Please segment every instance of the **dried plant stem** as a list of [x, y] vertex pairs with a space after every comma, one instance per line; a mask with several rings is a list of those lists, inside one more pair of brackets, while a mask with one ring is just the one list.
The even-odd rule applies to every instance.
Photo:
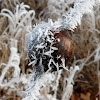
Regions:
[[61, 77], [62, 71], [63, 70], [58, 70], [58, 74], [57, 77], [55, 90], [54, 95], [55, 98], [57, 98], [57, 92], [59, 84], [59, 81]]
[[65, 80], [67, 80], [67, 84], [63, 92], [62, 99], [63, 100], [70, 100], [70, 98], [72, 95], [73, 90], [73, 86], [74, 82], [73, 84], [74, 81], [73, 80], [76, 73], [79, 69], [79, 67], [77, 66], [73, 67], [75, 68], [71, 67], [70, 70], [70, 74], [68, 78]]
[[[9, 68], [14, 67], [14, 74], [13, 77], [15, 77], [16, 78], [17, 77], [17, 79], [20, 73], [20, 68], [19, 68], [20, 58], [17, 52], [17, 40], [11, 39], [11, 48], [10, 47], [11, 55], [10, 55], [8, 63], [3, 70], [1, 76], [0, 76], [0, 84], [1, 86], [6, 86], [3, 84], [3, 80], [4, 80], [6, 74]], [[10, 82], [7, 83], [8, 84], [11, 85], [11, 84], [9, 84]], [[12, 81], [12, 80], [11, 80]], [[12, 83], [12, 82], [11, 83]]]

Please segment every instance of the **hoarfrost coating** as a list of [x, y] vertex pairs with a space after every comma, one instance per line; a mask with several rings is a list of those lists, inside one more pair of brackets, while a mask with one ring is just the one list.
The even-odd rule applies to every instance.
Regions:
[[[52, 32], [49, 31], [52, 30], [51, 26], [53, 26], [48, 24], [50, 23], [43, 23], [38, 25], [34, 28], [33, 32], [28, 35], [27, 43], [26, 48], [27, 53], [30, 61], [33, 61], [30, 63], [34, 66], [34, 70], [31, 78], [30, 84], [31, 82], [31, 85], [28, 90], [27, 93], [30, 93], [27, 96], [32, 93], [32, 89], [34, 90], [35, 87], [42, 74], [44, 73], [44, 70], [46, 70], [43, 64], [44, 59], [46, 59], [46, 61], [49, 57], [49, 60], [45, 63], [48, 68], [50, 68], [51, 61], [58, 69], [58, 65], [55, 61], [54, 63], [54, 60], [51, 54], [55, 51], [55, 50], [50, 47], [52, 47], [54, 42], [54, 38], [51, 39], [49, 36], [49, 35], [53, 35]], [[58, 21], [58, 23], [54, 22], [54, 25], [53, 25], [56, 32], [56, 29], [60, 29], [61, 27], [61, 31], [63, 29], [74, 30], [77, 26], [81, 24], [81, 21], [83, 14], [91, 12], [92, 9], [96, 2], [95, 0], [79, 0], [75, 5], [74, 7], [68, 15], [63, 22], [59, 23]], [[74, 67], [77, 69], [74, 73], [69, 76], [69, 78], [67, 78], [68, 83], [69, 82], [68, 87], [67, 87], [69, 91], [69, 86], [71, 90], [70, 94], [69, 92], [68, 90], [69, 95], [67, 98], [69, 99], [72, 94], [73, 89], [73, 85], [72, 84], [74, 76], [79, 67], [78, 66]], [[47, 46], [46, 42], [49, 42], [49, 47], [50, 48], [46, 47]], [[65, 98], [65, 94], [64, 97], [62, 98]], [[58, 49], [57, 47], [56, 49]], [[41, 51], [42, 49], [42, 53]], [[45, 54], [45, 58], [44, 56]], [[69, 79], [70, 81], [68, 81]], [[43, 49], [44, 48], [46, 49]], [[64, 67], [65, 69], [65, 66]], [[72, 71], [73, 73], [73, 70]]]
[[95, 6], [96, 0], [80, 0], [76, 3], [75, 3], [74, 7], [71, 11], [69, 15], [68, 13], [68, 17], [67, 15], [63, 23], [61, 24], [63, 24], [62, 27], [62, 28], [66, 29], [66, 28], [70, 30], [74, 30], [78, 25], [79, 24], [80, 26], [81, 22], [81, 21], [83, 14], [90, 13], [92, 11], [94, 4]]

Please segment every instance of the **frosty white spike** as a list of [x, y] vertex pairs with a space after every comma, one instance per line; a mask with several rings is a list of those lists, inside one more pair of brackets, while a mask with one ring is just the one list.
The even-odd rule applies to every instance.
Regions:
[[[79, 24], [80, 26], [81, 22], [81, 21], [83, 14], [90, 13], [92, 11], [93, 7], [96, 3], [97, 0], [80, 0], [76, 3], [75, 3], [74, 7], [71, 11], [69, 15], [68, 13], [68, 17], [67, 15], [66, 17], [62, 24], [62, 28], [65, 29], [74, 30], [78, 25]], [[98, 0], [99, 1], [100, 3], [100, 0]]]

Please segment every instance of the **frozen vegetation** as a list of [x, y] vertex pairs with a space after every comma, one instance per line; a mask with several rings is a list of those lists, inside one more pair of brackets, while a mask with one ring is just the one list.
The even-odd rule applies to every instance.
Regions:
[[[3, 26], [4, 22], [7, 21], [7, 25], [3, 31], [0, 30], [0, 50], [1, 54], [0, 63], [0, 89], [7, 90], [8, 95], [12, 92], [16, 91], [16, 93], [21, 99], [26, 100], [70, 100], [72, 95], [75, 81], [78, 81], [78, 77], [80, 76], [80, 72], [86, 67], [91, 66], [97, 66], [97, 70], [98, 80], [98, 84], [100, 85], [99, 81], [100, 75], [99, 69], [100, 53], [100, 26], [99, 28], [100, 20], [100, 13], [99, 0], [47, 0], [47, 8], [44, 8], [39, 14], [39, 20], [36, 16], [36, 10], [31, 10], [29, 5], [22, 3], [17, 0], [9, 1], [12, 9], [2, 8], [0, 14], [0, 21], [1, 19], [0, 25]], [[59, 49], [53, 46], [55, 40], [53, 32], [59, 32], [62, 30], [66, 30], [71, 31], [70, 35], [72, 40], [74, 44], [74, 56], [72, 60], [68, 66], [65, 66], [65, 59], [60, 56], [56, 56], [61, 60], [61, 64], [58, 64], [58, 62], [55, 62], [52, 53]], [[48, 70], [44, 68], [43, 61], [46, 60], [42, 57], [50, 58], [47, 64]], [[63, 87], [61, 93], [61, 98], [58, 97], [59, 87], [60, 83]], [[57, 71], [51, 72], [52, 68], [51, 67], [52, 62], [56, 67]], [[0, 100], [7, 99], [5, 96], [2, 96]], [[73, 7], [69, 7], [70, 3], [75, 5]], [[7, 7], [7, 2], [4, 0], [4, 2]], [[48, 48], [47, 43], [50, 43]], [[30, 69], [27, 67], [32, 66]], [[65, 10], [67, 6], [68, 10]], [[85, 24], [85, 20], [87, 20]], [[40, 52], [42, 49], [42, 53]], [[61, 67], [62, 69], [58, 69]]]

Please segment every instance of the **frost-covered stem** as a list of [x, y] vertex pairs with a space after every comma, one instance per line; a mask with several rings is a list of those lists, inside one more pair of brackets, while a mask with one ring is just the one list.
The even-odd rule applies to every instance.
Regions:
[[93, 57], [96, 52], [96, 50], [94, 51], [89, 55], [91, 56], [88, 56], [84, 62], [80, 65], [80, 71], [81, 71], [90, 58]]
[[12, 67], [14, 67], [14, 76], [12, 77], [18, 77], [20, 73], [20, 69], [19, 66], [20, 62], [20, 58], [17, 52], [17, 40], [12, 39], [11, 42], [11, 49], [10, 47], [11, 54], [9, 58], [8, 64], [7, 64], [3, 70], [1, 75], [0, 78], [0, 84], [2, 87], [2, 83], [4, 78], [6, 74], [8, 69]]
[[83, 60], [81, 65], [78, 66], [80, 66], [79, 69], [79, 70], [76, 74], [74, 78], [74, 81], [76, 79], [78, 74], [81, 72], [84, 67], [84, 66], [88, 65], [87, 62], [94, 56], [95, 56], [94, 61], [91, 61], [89, 64], [93, 63], [92, 62], [96, 62], [100, 60], [100, 53], [99, 55], [100, 49], [100, 45], [99, 43], [97, 49], [92, 52], [84, 61]]
[[[81, 24], [81, 20], [84, 13], [85, 14], [90, 13], [92, 11], [94, 4], [95, 6], [96, 0], [80, 0], [76, 3], [75, 3], [74, 7], [71, 11], [69, 15], [68, 13], [68, 17], [67, 15], [66, 17], [62, 24], [62, 28], [65, 29], [74, 30], [77, 26]], [[97, 0], [99, 1], [100, 1], [100, 0]]]
[[61, 76], [62, 70], [58, 70], [58, 76], [57, 77], [55, 90], [54, 96], [56, 99], [58, 87], [59, 85], [59, 81]]
[[67, 79], [67, 85], [63, 92], [62, 99], [63, 100], [70, 100], [71, 94], [72, 96], [73, 88], [73, 83], [74, 85], [73, 80], [77, 70], [79, 70], [79, 67], [77, 66], [73, 67], [71, 67], [70, 70], [70, 74], [68, 78]]
[[29, 84], [29, 87], [26, 91], [27, 95], [26, 93], [27, 96], [31, 94], [32, 90], [33, 91], [36, 84], [37, 79], [39, 79], [43, 73], [42, 66], [36, 66], [36, 68], [35, 66], [32, 74], [31, 77]]
[[80, 66], [80, 71], [79, 69], [78, 73], [82, 70], [85, 65], [88, 65], [86, 64], [95, 54], [94, 62], [96, 62], [100, 60], [100, 53], [99, 55], [100, 49], [100, 45], [99, 43], [97, 49], [92, 52], [83, 62]]
[[[56, 78], [55, 77], [53, 74], [46, 72], [48, 73], [43, 74], [40, 79], [39, 77], [36, 82], [36, 83], [33, 88], [31, 88], [33, 85], [33, 80], [30, 84], [29, 82], [29, 89], [26, 89], [29, 91], [26, 91], [26, 95], [27, 94], [22, 100], [42, 100], [40, 97], [41, 94], [40, 93], [41, 88], [45, 86], [45, 87], [52, 83]], [[53, 98], [51, 99], [47, 99], [49, 100], [53, 100]], [[33, 74], [33, 73], [32, 72], [32, 74]], [[55, 99], [54, 98], [54, 100], [55, 100]]]

